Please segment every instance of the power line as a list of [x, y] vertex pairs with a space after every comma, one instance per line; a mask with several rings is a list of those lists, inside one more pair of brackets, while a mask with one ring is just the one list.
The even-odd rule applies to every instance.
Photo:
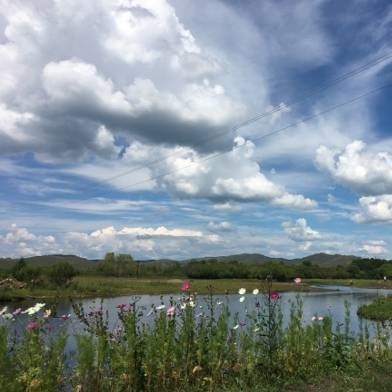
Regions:
[[[368, 62], [348, 72], [337, 77], [331, 81], [313, 89], [307, 89], [311, 93], [299, 100], [287, 103], [291, 106], [297, 105], [308, 100], [323, 91], [341, 83], [346, 80], [356, 76], [385, 61], [392, 58], [392, 52]], [[178, 155], [178, 151], [177, 153], [170, 154], [162, 158], [160, 158], [127, 170], [116, 175], [112, 176], [100, 181], [100, 185], [110, 182], [116, 179], [141, 170], [165, 161], [167, 159]], [[277, 105], [270, 110], [256, 115], [238, 124], [230, 129], [233, 133], [234, 132], [243, 127], [251, 124], [261, 119], [282, 111], [283, 109], [282, 105]], [[226, 135], [226, 130], [215, 134], [194, 145], [194, 147], [199, 147], [210, 141]], [[95, 189], [100, 186], [96, 185], [89, 189]]]

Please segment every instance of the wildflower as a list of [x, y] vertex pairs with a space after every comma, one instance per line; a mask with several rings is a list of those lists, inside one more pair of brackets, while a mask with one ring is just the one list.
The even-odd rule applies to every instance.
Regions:
[[7, 312], [8, 308], [6, 305], [1, 311], [0, 309], [0, 316], [1, 316]]
[[312, 321], [315, 321], [316, 320], [316, 316], [313, 316], [312, 319]]
[[61, 316], [60, 315], [60, 319], [63, 321], [65, 321], [69, 319], [71, 315], [72, 314], [66, 314], [68, 315], [64, 314]]
[[181, 286], [181, 291], [186, 292], [186, 291], [190, 291], [191, 287], [190, 282], [188, 281], [184, 281]]
[[17, 308], [12, 314], [14, 315], [12, 316], [16, 316], [19, 315], [22, 311], [22, 309], [21, 308]]
[[323, 321], [324, 318], [321, 316], [319, 316], [318, 319], [318, 321]]
[[294, 283], [296, 284], [300, 284], [302, 280], [300, 280], [302, 279], [298, 277], [294, 279]]
[[39, 327], [39, 323], [37, 322], [31, 322], [29, 323], [28, 323], [26, 327], [28, 330], [32, 330], [40, 328]]
[[223, 304], [223, 302], [222, 301], [218, 301], [215, 303], [219, 306]]
[[246, 323], [242, 322], [240, 322], [239, 325], [241, 327], [245, 327], [246, 325]]
[[157, 305], [156, 310], [161, 310], [165, 308], [165, 306], [166, 305], [162, 304], [158, 306]]
[[254, 328], [254, 332], [258, 332], [260, 329], [261, 328], [258, 327]]
[[192, 371], [193, 375], [194, 374], [197, 372], [201, 371], [202, 369], [203, 368], [199, 365], [198, 365], [194, 367]]
[[168, 317], [174, 317], [175, 315], [175, 308], [176, 307], [172, 306], [169, 308], [168, 309], [166, 313]]
[[119, 304], [115, 307], [121, 311], [123, 311], [126, 306], [126, 304], [125, 304], [121, 303], [123, 304]]
[[240, 288], [238, 292], [240, 295], [244, 295], [246, 293], [246, 289], [244, 288]]
[[10, 313], [6, 313], [2, 316], [4, 320], [13, 320], [13, 315]]
[[36, 313], [42, 309], [45, 305], [45, 303], [38, 303], [22, 312], [24, 314], [32, 315]]
[[259, 293], [259, 288], [258, 290], [257, 288], [253, 290], [253, 295], [258, 295]]
[[195, 307], [195, 305], [194, 301], [189, 301], [189, 306], [193, 308]]
[[235, 330], [239, 328], [239, 324], [236, 324], [233, 328], [233, 330]]
[[241, 303], [245, 301], [245, 296], [243, 296], [239, 298], [239, 302], [241, 302]]
[[279, 293], [274, 291], [275, 292], [271, 292], [269, 295], [269, 299], [272, 300], [278, 300], [279, 298]]
[[44, 316], [42, 317], [46, 318], [49, 318], [52, 312], [51, 309], [47, 309], [44, 311]]

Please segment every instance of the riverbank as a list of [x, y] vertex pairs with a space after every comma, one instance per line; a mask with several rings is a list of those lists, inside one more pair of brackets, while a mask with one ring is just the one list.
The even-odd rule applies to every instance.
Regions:
[[392, 289], [392, 280], [386, 280], [358, 279], [306, 279], [304, 283], [311, 285], [323, 285], [346, 286], [350, 286], [360, 288], [385, 289]]
[[[94, 276], [76, 276], [67, 287], [58, 289], [42, 288], [0, 289], [0, 301], [8, 301], [29, 299], [62, 298], [80, 298], [103, 297], [110, 297], [126, 295], [147, 294], [155, 295], [160, 294], [174, 294], [179, 292], [183, 279], [143, 278], [138, 279], [134, 278], [125, 278]], [[240, 287], [244, 287], [249, 291], [257, 288], [261, 291], [265, 286], [265, 281], [250, 279], [217, 279], [213, 280], [201, 279], [191, 281], [192, 291], [202, 294], [217, 294], [236, 293]], [[319, 291], [306, 283], [298, 284], [287, 282], [274, 282], [272, 285], [272, 290], [280, 292], [285, 292], [289, 291], [302, 292]]]

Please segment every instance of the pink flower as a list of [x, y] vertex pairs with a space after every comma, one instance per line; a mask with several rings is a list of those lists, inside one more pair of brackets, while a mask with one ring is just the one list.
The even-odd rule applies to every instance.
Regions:
[[301, 278], [298, 277], [294, 279], [294, 283], [299, 284], [301, 283]]
[[19, 315], [22, 311], [22, 309], [21, 308], [17, 308], [12, 314], [14, 315], [12, 316], [16, 316]]
[[271, 292], [269, 295], [269, 299], [272, 300], [278, 300], [279, 298], [279, 293], [274, 291], [275, 292]]
[[181, 286], [181, 291], [186, 292], [186, 291], [190, 291], [191, 285], [189, 281], [184, 281]]
[[28, 323], [26, 327], [28, 330], [32, 330], [40, 328], [39, 327], [39, 323], [37, 322], [31, 322], [29, 323]]
[[241, 327], [245, 327], [246, 325], [246, 323], [242, 322], [240, 322], [239, 325]]
[[175, 307], [173, 306], [171, 307], [167, 310], [167, 315], [168, 317], [172, 317], [175, 316]]
[[125, 310], [124, 309], [126, 306], [126, 304], [119, 304], [115, 307], [121, 310]]

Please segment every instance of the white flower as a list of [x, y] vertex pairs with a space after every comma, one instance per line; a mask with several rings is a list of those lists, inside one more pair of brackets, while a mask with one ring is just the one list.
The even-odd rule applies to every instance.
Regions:
[[189, 301], [189, 306], [193, 308], [195, 307], [195, 303], [193, 301]]
[[6, 313], [8, 309], [8, 307], [6, 306], [4, 307], [3, 308], [0, 312], [0, 316]]
[[10, 313], [6, 313], [3, 315], [3, 319], [8, 320], [13, 320], [13, 315]]
[[312, 321], [315, 321], [316, 320], [316, 316], [313, 316], [312, 319]]
[[156, 310], [161, 310], [165, 308], [165, 306], [166, 305], [162, 304], [158, 306], [157, 305]]
[[240, 288], [238, 292], [240, 295], [244, 295], [246, 293], [246, 289], [244, 288]]
[[245, 301], [245, 296], [243, 296], [239, 298], [239, 302], [241, 302], [241, 303]]
[[318, 319], [318, 321], [323, 321], [324, 318], [321, 316], [319, 316]]
[[219, 306], [223, 304], [223, 302], [222, 301], [218, 301], [215, 303]]
[[239, 328], [239, 324], [236, 324], [233, 328], [233, 330], [235, 330]]
[[151, 316], [154, 310], [152, 307], [151, 309], [147, 314], [146, 316], [148, 317]]
[[259, 293], [259, 288], [258, 290], [257, 288], [253, 290], [253, 295], [258, 295]]
[[184, 303], [183, 302], [180, 306], [180, 309], [184, 310], [186, 308], [186, 304]]
[[36, 313], [42, 309], [45, 305], [45, 303], [38, 303], [22, 312], [23, 313], [25, 314], [32, 315]]
[[258, 332], [260, 329], [261, 328], [257, 327], [254, 329], [254, 332]]

